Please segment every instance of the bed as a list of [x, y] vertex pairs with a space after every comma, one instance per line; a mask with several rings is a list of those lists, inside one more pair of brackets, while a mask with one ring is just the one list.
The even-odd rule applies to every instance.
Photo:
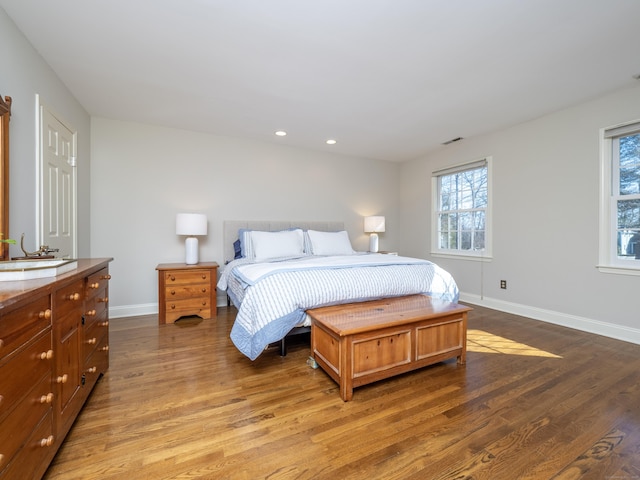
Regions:
[[311, 324], [305, 310], [317, 307], [415, 294], [424, 294], [452, 302], [458, 301], [458, 288], [450, 274], [428, 260], [400, 256], [354, 252], [342, 222], [319, 222], [225, 221], [223, 227], [224, 264], [218, 284], [218, 289], [225, 292], [238, 310], [230, 336], [237, 349], [250, 359], [255, 360], [269, 345], [282, 340], [291, 330]]

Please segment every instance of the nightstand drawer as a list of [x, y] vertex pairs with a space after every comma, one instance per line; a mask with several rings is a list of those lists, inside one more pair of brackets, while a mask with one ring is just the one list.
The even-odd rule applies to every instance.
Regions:
[[204, 284], [202, 285], [188, 285], [184, 286], [178, 285], [174, 286], [170, 286], [165, 289], [165, 297], [167, 301], [171, 301], [185, 299], [202, 298], [209, 299], [210, 289], [208, 284]]
[[187, 271], [179, 271], [165, 272], [165, 282], [166, 286], [173, 285], [196, 284], [200, 283], [207, 284], [211, 281], [211, 272], [206, 270], [191, 270]]

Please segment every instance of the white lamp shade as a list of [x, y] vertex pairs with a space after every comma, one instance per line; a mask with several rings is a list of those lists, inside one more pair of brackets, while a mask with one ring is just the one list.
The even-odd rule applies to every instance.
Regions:
[[176, 215], [176, 235], [183, 235], [194, 236], [201, 235], [207, 235], [207, 218], [205, 214], [184, 213]]
[[364, 218], [364, 229], [365, 233], [372, 233], [385, 232], [385, 216], [369, 216]]

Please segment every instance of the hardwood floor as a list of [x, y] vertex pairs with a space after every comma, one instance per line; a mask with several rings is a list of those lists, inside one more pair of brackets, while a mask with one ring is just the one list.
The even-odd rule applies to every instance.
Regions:
[[306, 366], [309, 349], [308, 338], [293, 341], [285, 358], [270, 348], [253, 363], [240, 354], [228, 339], [236, 309], [220, 307], [217, 320], [186, 319], [174, 324], [158, 325], [156, 316], [111, 319], [111, 367], [101, 379], [44, 478], [48, 479], [307, 479], [640, 479], [640, 346], [593, 335], [475, 306], [469, 317], [467, 366], [457, 366], [455, 360], [355, 389], [352, 402], [342, 402], [336, 384], [322, 371]]

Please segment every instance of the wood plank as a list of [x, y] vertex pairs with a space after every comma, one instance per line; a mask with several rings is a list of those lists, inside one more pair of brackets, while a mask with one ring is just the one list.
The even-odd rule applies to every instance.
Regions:
[[46, 480], [99, 478], [109, 480], [196, 478], [269, 479], [423, 479], [464, 477], [496, 480], [566, 478], [577, 472], [582, 479], [640, 478], [640, 346], [474, 306], [468, 317], [469, 341], [466, 366], [457, 366], [455, 359], [361, 387], [351, 403], [341, 401], [335, 382], [321, 370], [308, 368], [309, 344], [306, 335], [291, 340], [286, 357], [279, 357], [277, 348], [267, 350], [253, 363], [239, 353], [228, 338], [236, 310], [222, 307], [216, 320], [182, 319], [175, 324], [157, 325], [157, 316], [110, 319], [111, 366], [99, 383], [45, 476]]

